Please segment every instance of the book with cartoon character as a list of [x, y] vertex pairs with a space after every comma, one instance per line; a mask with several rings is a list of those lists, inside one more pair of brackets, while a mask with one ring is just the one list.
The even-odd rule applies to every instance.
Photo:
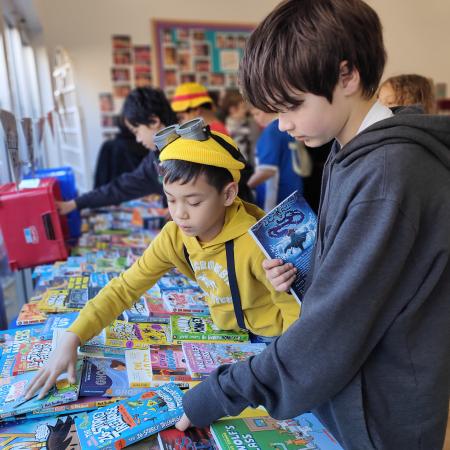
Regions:
[[46, 322], [48, 316], [43, 312], [39, 309], [37, 303], [25, 303], [21, 308], [21, 309], [16, 320], [16, 325], [21, 326], [33, 324], [38, 324]]
[[237, 332], [226, 330], [222, 330], [217, 327], [210, 316], [173, 315], [170, 319], [170, 326], [173, 344], [181, 344], [183, 341], [188, 342], [196, 342], [201, 341], [212, 342], [247, 342], [249, 339], [248, 332], [242, 330]]
[[256, 344], [237, 343], [235, 344], [195, 343], [182, 342], [182, 347], [186, 362], [189, 372], [193, 379], [200, 379], [205, 378], [214, 370], [222, 364], [230, 364], [236, 362], [245, 360], [260, 353], [266, 348], [266, 344]]
[[129, 349], [134, 348], [147, 348], [150, 344], [163, 345], [170, 343], [170, 332], [167, 324], [147, 323], [133, 323], [120, 320], [115, 320], [112, 324], [108, 326], [97, 336], [86, 342], [87, 346], [108, 347], [120, 347]]
[[148, 389], [143, 393], [91, 412], [82, 418], [75, 420], [77, 431], [82, 449], [116, 449], [125, 447], [173, 425], [180, 419], [183, 413], [182, 400], [183, 393], [174, 383], [169, 383], [160, 387]]
[[291, 287], [291, 292], [298, 302], [302, 301], [306, 283], [306, 278], [310, 268], [312, 254], [316, 239], [317, 217], [299, 191], [295, 191], [250, 228], [249, 232], [269, 259], [281, 259], [286, 263], [292, 263], [297, 269], [297, 275]]
[[170, 291], [172, 290], [163, 291], [162, 296], [164, 307], [172, 313], [179, 314], [209, 315], [209, 309], [203, 292], [199, 292], [198, 290], [187, 289], [183, 291]]
[[76, 450], [81, 450], [81, 448], [75, 426], [75, 417], [83, 415], [70, 415], [62, 417], [49, 417], [31, 420], [10, 421], [0, 425], [0, 448], [8, 450], [36, 449], [55, 450], [67, 449]]

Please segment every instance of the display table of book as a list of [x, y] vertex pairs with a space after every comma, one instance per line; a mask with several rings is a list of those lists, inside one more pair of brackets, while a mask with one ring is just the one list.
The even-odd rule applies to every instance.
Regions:
[[35, 292], [18, 316], [16, 328], [0, 332], [0, 448], [10, 450], [21, 448], [54, 450], [107, 448], [160, 449], [229, 449], [258, 448], [300, 449], [304, 448], [327, 449], [342, 448], [311, 413], [286, 421], [275, 421], [263, 409], [247, 410], [239, 417], [217, 422], [207, 429], [192, 428], [182, 434], [172, 426], [183, 414], [181, 403], [184, 390], [192, 387], [206, 377], [219, 365], [245, 359], [264, 350], [266, 344], [251, 344], [246, 332], [234, 333], [217, 329], [211, 320], [203, 293], [197, 284], [176, 271], [166, 274], [127, 311], [103, 331], [80, 348], [76, 384], [69, 384], [63, 373], [56, 385], [44, 399], [24, 401], [23, 393], [35, 373], [46, 361], [59, 336], [76, 318], [80, 309], [110, 281], [133, 263], [158, 233], [157, 229], [147, 228], [152, 224], [161, 224], [164, 213], [157, 205], [139, 201], [89, 214], [83, 218], [84, 233], [67, 261], [38, 267], [34, 270]]

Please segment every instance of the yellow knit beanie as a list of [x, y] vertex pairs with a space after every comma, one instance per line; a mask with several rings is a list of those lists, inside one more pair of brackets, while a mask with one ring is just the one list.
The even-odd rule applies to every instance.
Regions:
[[175, 92], [171, 100], [171, 106], [174, 112], [182, 112], [187, 110], [190, 108], [196, 108], [201, 105], [205, 103], [213, 103], [212, 99], [209, 95], [206, 88], [200, 84], [195, 82], [191, 82], [187, 83], [183, 83], [176, 88]]
[[[244, 163], [236, 159], [221, 145], [212, 137], [207, 138], [209, 139], [201, 141], [183, 138], [179, 138], [167, 145], [161, 152], [159, 157], [160, 161], [171, 160], [180, 160], [217, 167], [226, 168], [231, 174], [234, 181], [238, 182], [240, 179], [240, 171], [245, 167]], [[228, 136], [218, 132], [212, 132], [210, 133], [223, 139], [237, 150], [238, 149], [234, 141]]]

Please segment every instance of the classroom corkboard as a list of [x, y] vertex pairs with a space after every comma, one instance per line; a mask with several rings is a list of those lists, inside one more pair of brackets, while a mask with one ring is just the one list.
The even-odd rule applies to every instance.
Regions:
[[242, 24], [176, 21], [154, 19], [152, 23], [156, 61], [156, 69], [158, 84], [166, 93], [170, 97], [177, 85], [184, 82], [195, 81], [204, 85], [210, 90], [219, 91], [237, 86], [237, 75], [239, 63], [246, 41], [255, 27], [255, 24]]

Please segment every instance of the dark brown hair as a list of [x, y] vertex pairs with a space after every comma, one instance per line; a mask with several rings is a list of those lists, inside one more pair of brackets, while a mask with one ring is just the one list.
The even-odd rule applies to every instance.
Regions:
[[228, 116], [232, 107], [236, 107], [242, 102], [244, 102], [244, 100], [238, 89], [229, 89], [226, 91], [220, 106], [222, 111], [225, 116]]
[[431, 80], [423, 76], [415, 74], [404, 74], [402, 75], [394, 76], [387, 79], [380, 85], [380, 90], [383, 86], [390, 85], [396, 98], [392, 100], [396, 103], [388, 106], [405, 106], [417, 104], [421, 105], [426, 113], [432, 113], [436, 111], [436, 105], [434, 93], [434, 87]]
[[347, 61], [349, 70], [357, 69], [360, 75], [362, 93], [364, 97], [369, 98], [375, 94], [385, 65], [386, 55], [383, 43], [381, 23], [375, 11], [361, 0], [286, 0], [276, 7], [259, 25], [248, 40], [241, 63], [239, 77], [243, 94], [253, 106], [266, 112], [278, 112], [288, 108], [296, 107], [299, 103], [297, 91], [307, 92], [327, 98], [330, 103], [339, 77], [341, 62]]

